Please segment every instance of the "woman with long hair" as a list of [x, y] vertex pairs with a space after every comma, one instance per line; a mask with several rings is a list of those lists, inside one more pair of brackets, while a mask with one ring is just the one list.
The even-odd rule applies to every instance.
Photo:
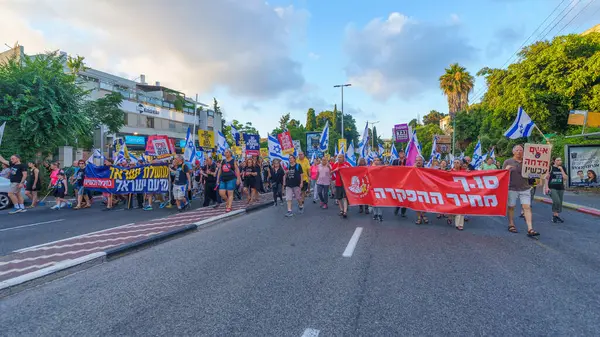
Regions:
[[29, 173], [27, 177], [25, 193], [28, 198], [32, 200], [32, 204], [26, 208], [33, 208], [37, 206], [38, 202], [38, 193], [41, 188], [41, 182], [39, 172], [38, 164], [32, 161], [28, 162]]
[[282, 167], [281, 168], [280, 160], [274, 159], [272, 165], [272, 166], [268, 173], [269, 180], [270, 182], [273, 195], [274, 206], [278, 206], [277, 198], [279, 198], [282, 205], [284, 204], [282, 192], [283, 182], [284, 177], [285, 173]]
[[226, 213], [231, 211], [236, 184], [241, 184], [240, 171], [237, 162], [233, 157], [230, 149], [226, 149], [224, 153], [225, 156], [219, 164], [219, 170], [217, 176], [217, 182], [219, 182], [219, 192], [222, 200], [226, 200]]
[[563, 198], [564, 194], [564, 184], [568, 177], [562, 166], [562, 159], [559, 157], [555, 157], [552, 162], [548, 172], [543, 178], [544, 188], [544, 193], [550, 195], [552, 200], [552, 211], [553, 213], [552, 222], [556, 223], [558, 222], [563, 224], [564, 220], [558, 216], [562, 211]]

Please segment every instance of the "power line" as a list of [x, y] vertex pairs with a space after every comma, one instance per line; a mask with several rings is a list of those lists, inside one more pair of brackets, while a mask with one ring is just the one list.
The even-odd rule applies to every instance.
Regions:
[[[517, 49], [507, 60], [500, 68], [501, 69], [505, 67], [518, 53], [536, 33], [560, 7], [566, 0], [562, 0], [544, 20], [538, 26], [524, 41]], [[473, 96], [474, 97], [473, 102], [474, 102], [483, 97], [483, 95], [487, 89], [487, 85], [477, 91]], [[554, 18], [543, 31], [553, 22], [556, 18]], [[560, 15], [560, 14], [556, 16], [558, 17]]]
[[571, 20], [560, 29], [556, 35], [558, 35], [582, 13], [585, 9], [591, 5], [595, 0], [590, 0], [587, 5], [580, 10]]
[[[599, 5], [595, 12], [591, 15], [592, 18], [596, 17], [596, 15], [599, 11], [600, 13], [600, 7]], [[583, 24], [584, 23], [583, 20], [582, 21], [574, 30], [574, 31], [578, 31], [579, 29]]]
[[[570, 7], [569, 11], [568, 11], [562, 16], [560, 20], [555, 23], [552, 27], [542, 38], [542, 40], [546, 38], [546, 37], [560, 22], [564, 20], [567, 15], [574, 9], [578, 6], [577, 5], [582, 1], [578, 0], [577, 4], [570, 6], [565, 7], [565, 9], [569, 8]], [[563, 11], [560, 13], [564, 12], [564, 8]]]

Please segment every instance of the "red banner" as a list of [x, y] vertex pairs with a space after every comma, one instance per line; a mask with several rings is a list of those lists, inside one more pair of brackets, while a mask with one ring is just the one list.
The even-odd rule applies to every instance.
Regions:
[[509, 172], [505, 170], [496, 170], [461, 172], [450, 172], [432, 169], [409, 167], [387, 166], [361, 167], [345, 168], [340, 171], [349, 203], [355, 205], [363, 205], [397, 207], [406, 207], [418, 211], [448, 214], [502, 216], [506, 215], [508, 192]]
[[174, 140], [165, 135], [152, 135], [148, 137], [146, 145], [146, 154], [159, 157], [169, 157], [177, 152], [175, 152]]
[[282, 154], [286, 155], [294, 153], [294, 146], [292, 138], [288, 130], [277, 135], [278, 140], [280, 145], [281, 145]]

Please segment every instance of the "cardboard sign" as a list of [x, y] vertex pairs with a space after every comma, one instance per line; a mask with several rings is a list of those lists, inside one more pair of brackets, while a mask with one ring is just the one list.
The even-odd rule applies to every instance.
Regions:
[[347, 147], [347, 140], [345, 139], [338, 139], [338, 153], [346, 153]]
[[522, 169], [522, 176], [525, 178], [539, 178], [545, 175], [548, 171], [550, 166], [551, 158], [552, 145], [540, 144], [534, 144], [526, 143], [524, 149]]
[[278, 140], [281, 146], [281, 153], [285, 155], [291, 154], [294, 153], [294, 146], [293, 141], [289, 132], [285, 131], [277, 135]]

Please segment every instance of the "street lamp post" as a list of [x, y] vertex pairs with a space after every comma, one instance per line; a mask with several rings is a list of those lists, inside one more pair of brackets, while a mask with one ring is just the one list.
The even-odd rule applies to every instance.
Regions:
[[[372, 129], [372, 149], [374, 149], [375, 141], [374, 133]], [[369, 122], [367, 120], [367, 126], [368, 128], [368, 124], [369, 124], [373, 125], [378, 123], [381, 121]]]
[[344, 99], [343, 97], [344, 87], [348, 87], [352, 85], [350, 84], [341, 84], [339, 85], [334, 85], [334, 88], [341, 88], [341, 108], [342, 112], [341, 123], [341, 138], [344, 139]]

